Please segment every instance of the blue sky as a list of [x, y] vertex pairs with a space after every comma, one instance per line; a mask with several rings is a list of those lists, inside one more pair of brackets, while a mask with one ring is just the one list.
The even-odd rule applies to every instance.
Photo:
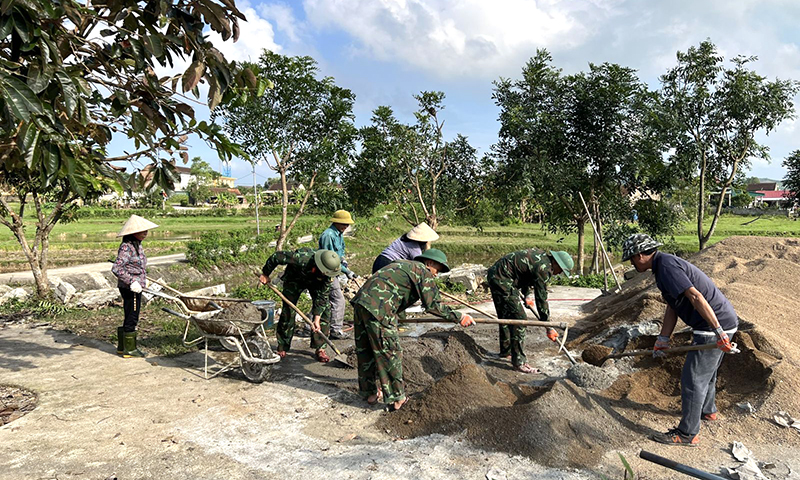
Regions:
[[[569, 74], [587, 69], [589, 63], [613, 62], [639, 70], [640, 78], [656, 89], [659, 75], [675, 64], [675, 53], [710, 38], [727, 59], [739, 54], [759, 56], [754, 70], [767, 77], [800, 80], [800, 3], [796, 0], [534, 0], [299, 0], [284, 2], [236, 0], [249, 21], [241, 26], [241, 36], [237, 44], [214, 39], [224, 54], [233, 60], [255, 60], [263, 47], [288, 55], [310, 55], [318, 62], [321, 75], [335, 77], [336, 83], [356, 93], [356, 125], [368, 124], [374, 107], [389, 104], [400, 119], [411, 123], [416, 104], [411, 95], [427, 89], [445, 91], [445, 137], [465, 134], [480, 153], [489, 151], [496, 139], [498, 110], [491, 99], [492, 82], [501, 77], [517, 78], [525, 62], [541, 47], [550, 50], [555, 64]], [[751, 174], [762, 177], [783, 178], [781, 161], [800, 145], [796, 138], [796, 121], [787, 121], [759, 141], [770, 147], [772, 162], [753, 162]], [[189, 140], [190, 156], [201, 156], [217, 169], [217, 155], [198, 139]], [[251, 165], [241, 160], [232, 163], [232, 174], [239, 184], [252, 185]], [[256, 169], [258, 184], [276, 175], [263, 164]], [[115, 139], [110, 153], [116, 154], [129, 147], [122, 139]], [[207, 116], [207, 109], [198, 108], [199, 116]]]

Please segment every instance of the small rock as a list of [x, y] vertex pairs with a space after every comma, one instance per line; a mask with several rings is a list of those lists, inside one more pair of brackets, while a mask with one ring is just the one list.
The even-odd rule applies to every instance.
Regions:
[[740, 442], [734, 440], [731, 450], [734, 457], [737, 460], [741, 462], [745, 462], [753, 456], [752, 451], [747, 448]]
[[779, 411], [773, 416], [773, 420], [779, 425], [785, 427], [791, 427], [800, 430], [800, 423], [786, 412], [784, 411]]
[[353, 439], [357, 438], [357, 434], [353, 433], [352, 433], [345, 435], [338, 439], [336, 443], [342, 443], [353, 440]]
[[485, 474], [486, 480], [507, 480], [507, 475], [505, 471], [493, 467]]
[[749, 402], [742, 402], [744, 403], [739, 403], [738, 402], [737, 407], [747, 413], [755, 413], [755, 409], [751, 403]]

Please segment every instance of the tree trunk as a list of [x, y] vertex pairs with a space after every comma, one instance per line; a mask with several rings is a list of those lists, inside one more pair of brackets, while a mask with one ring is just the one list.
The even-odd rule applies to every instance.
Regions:
[[712, 236], [718, 222], [724, 202], [725, 194], [730, 187], [735, 177], [737, 172], [739, 159], [737, 159], [732, 162], [731, 172], [725, 184], [722, 186], [720, 195], [709, 230], [706, 234], [701, 236], [701, 250], [705, 246]]
[[286, 174], [286, 168], [281, 164], [278, 165], [278, 170], [280, 174], [282, 191], [281, 206], [281, 218], [278, 238], [276, 242], [276, 250], [282, 250], [288, 233], [286, 230], [288, 211], [288, 190]]
[[703, 232], [703, 224], [705, 209], [705, 178], [707, 166], [706, 154], [703, 151], [700, 170], [700, 181], [698, 197], [697, 236], [698, 234], [699, 250], [703, 250], [707, 241], [704, 237]]
[[578, 267], [578, 271], [580, 275], [584, 275], [584, 258], [585, 236], [585, 218], [581, 215], [577, 221], [578, 247], [577, 261]]
[[430, 213], [426, 218], [426, 222], [432, 229], [436, 230], [438, 227], [438, 219], [435, 213]]

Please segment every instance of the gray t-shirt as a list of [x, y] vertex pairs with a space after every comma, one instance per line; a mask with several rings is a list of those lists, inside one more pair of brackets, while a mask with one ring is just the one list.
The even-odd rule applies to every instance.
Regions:
[[709, 277], [694, 265], [679, 257], [661, 252], [655, 252], [652, 269], [655, 276], [657, 286], [667, 304], [675, 310], [679, 318], [696, 331], [711, 331], [710, 326], [695, 309], [684, 293], [689, 287], [694, 287], [701, 293], [715, 313], [720, 324], [725, 331], [736, 329], [738, 325], [738, 317], [731, 303], [715, 285]]
[[408, 239], [405, 234], [390, 244], [380, 255], [383, 256], [393, 261], [402, 259], [411, 260], [422, 254], [422, 243]]

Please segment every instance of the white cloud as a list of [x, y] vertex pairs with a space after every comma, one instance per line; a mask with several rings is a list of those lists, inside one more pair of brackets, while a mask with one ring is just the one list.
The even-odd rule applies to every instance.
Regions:
[[497, 0], [490, 2], [478, 0], [306, 0], [305, 7], [308, 19], [313, 25], [344, 30], [358, 42], [355, 52], [368, 54], [380, 60], [391, 61], [397, 60], [444, 77], [462, 75], [495, 77], [498, 71], [505, 72], [511, 65], [516, 70], [537, 48], [557, 44], [561, 48], [577, 47], [592, 35], [591, 22], [583, 22], [580, 18], [591, 17], [597, 20], [614, 14], [615, 1], [599, 0], [576, 0], [568, 2], [549, 0], [534, 2], [527, 0]]
[[289, 41], [295, 43], [299, 42], [305, 26], [296, 19], [292, 10], [288, 5], [282, 4], [262, 4], [258, 8], [258, 12], [263, 18], [272, 22], [276, 28], [285, 34]]
[[275, 34], [272, 24], [258, 13], [248, 2], [239, 2], [239, 8], [248, 20], [239, 22], [240, 34], [238, 41], [234, 43], [231, 39], [223, 41], [221, 35], [213, 31], [209, 32], [209, 39], [228, 60], [241, 61], [256, 61], [264, 49], [280, 52], [283, 48], [275, 42]]

